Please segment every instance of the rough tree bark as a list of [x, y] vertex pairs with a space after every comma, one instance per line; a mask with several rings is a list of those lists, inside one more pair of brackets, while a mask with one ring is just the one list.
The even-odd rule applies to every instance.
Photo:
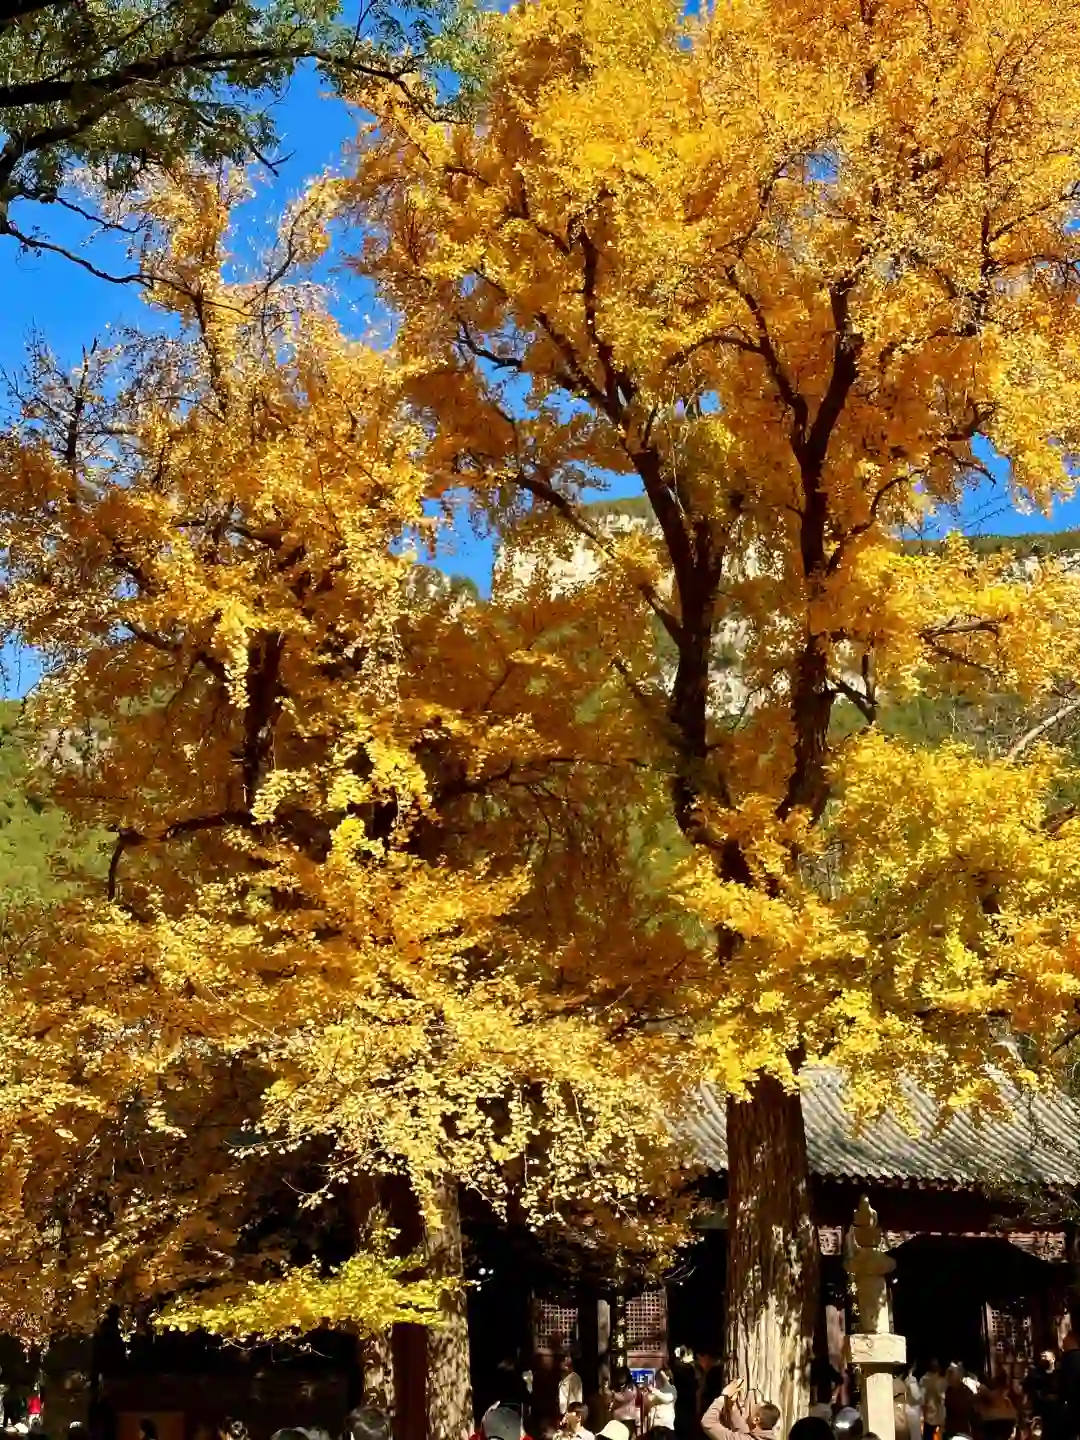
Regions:
[[395, 1411], [395, 1379], [391, 1330], [366, 1338], [361, 1344], [361, 1361], [363, 1381], [363, 1404], [374, 1406], [384, 1411], [393, 1418]]
[[764, 1078], [756, 1083], [747, 1101], [728, 1100], [727, 1119], [729, 1225], [726, 1312], [726, 1362], [730, 1377], [742, 1376], [760, 1399], [771, 1401], [782, 1409], [781, 1434], [808, 1408], [809, 1376], [820, 1274], [817, 1238], [812, 1216], [810, 1181], [800, 1096], [787, 1093], [776, 1079]]
[[[473, 1423], [466, 1291], [460, 1285], [444, 1299], [440, 1321], [427, 1331], [427, 1440], [461, 1440], [472, 1432]], [[426, 1227], [424, 1245], [428, 1274], [461, 1282], [463, 1276], [462, 1236], [456, 1185], [447, 1182], [439, 1191], [439, 1220]]]
[[[392, 1418], [395, 1409], [394, 1374], [391, 1334], [389, 1330], [383, 1334], [359, 1339], [357, 1343], [357, 1357], [361, 1394], [359, 1398], [364, 1405], [374, 1405], [385, 1410]], [[373, 1175], [360, 1175], [350, 1180], [347, 1201], [357, 1237], [364, 1237], [373, 1218], [381, 1210], [389, 1215], [391, 1208], [401, 1208], [394, 1204], [396, 1198], [385, 1180]], [[401, 1246], [401, 1237], [399, 1233], [399, 1253]]]

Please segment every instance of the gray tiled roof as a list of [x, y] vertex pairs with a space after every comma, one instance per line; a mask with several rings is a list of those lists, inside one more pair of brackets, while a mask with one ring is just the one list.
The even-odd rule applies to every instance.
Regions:
[[[1080, 1185], [1080, 1103], [1062, 1094], [1037, 1094], [1002, 1084], [1002, 1093], [1012, 1114], [977, 1118], [966, 1112], [954, 1113], [943, 1126], [934, 1100], [911, 1081], [902, 1082], [917, 1132], [913, 1135], [890, 1113], [858, 1129], [843, 1104], [843, 1079], [838, 1071], [823, 1068], [805, 1072], [803, 1106], [811, 1173], [824, 1177], [959, 1185], [999, 1184], [1004, 1179], [1023, 1184]], [[701, 1163], [714, 1170], [727, 1169], [725, 1100], [722, 1094], [704, 1086], [686, 1121], [686, 1132]]]

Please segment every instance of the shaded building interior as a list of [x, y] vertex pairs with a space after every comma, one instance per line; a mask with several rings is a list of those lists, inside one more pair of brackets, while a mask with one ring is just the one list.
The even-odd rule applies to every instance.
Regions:
[[[878, 1213], [885, 1243], [897, 1263], [890, 1287], [894, 1328], [906, 1336], [909, 1357], [918, 1364], [958, 1361], [980, 1374], [1023, 1363], [1064, 1336], [1078, 1256], [1071, 1211], [1080, 1181], [1080, 1106], [1067, 1095], [1025, 1095], [1002, 1085], [1002, 1113], [980, 1121], [961, 1113], [940, 1124], [936, 1103], [914, 1084], [905, 1085], [908, 1114], [882, 1116], [860, 1127], [845, 1106], [842, 1080], [836, 1071], [813, 1071], [802, 1097], [821, 1256], [821, 1297], [815, 1349], [842, 1369], [845, 1337], [853, 1321], [849, 1282], [843, 1263], [844, 1236], [861, 1197], [867, 1195]], [[555, 1369], [560, 1353], [572, 1353], [588, 1393], [615, 1364], [648, 1371], [683, 1346], [723, 1359], [727, 1236], [725, 1199], [726, 1111], [723, 1098], [704, 1088], [684, 1124], [699, 1162], [708, 1169], [703, 1191], [713, 1202], [696, 1239], [662, 1286], [622, 1288], [591, 1276], [586, 1284], [541, 1275], [523, 1296], [521, 1263], [489, 1256], [471, 1306], [474, 1381], [478, 1400], [489, 1392], [499, 1336], [530, 1326], [529, 1348], [539, 1375]], [[504, 1317], [503, 1328], [483, 1318], [494, 1314]]]

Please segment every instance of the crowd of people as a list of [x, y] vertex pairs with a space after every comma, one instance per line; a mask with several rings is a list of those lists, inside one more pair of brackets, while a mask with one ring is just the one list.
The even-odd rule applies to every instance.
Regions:
[[[569, 1356], [562, 1357], [551, 1396], [555, 1414], [545, 1416], [533, 1395], [532, 1374], [508, 1364], [500, 1371], [501, 1394], [485, 1411], [472, 1440], [781, 1440], [779, 1408], [768, 1399], [748, 1390], [740, 1377], [727, 1381], [715, 1356], [676, 1351], [671, 1366], [633, 1375], [627, 1370], [616, 1371], [587, 1404], [582, 1379]], [[893, 1389], [895, 1440], [1080, 1440], [1080, 1345], [1071, 1333], [1058, 1353], [1047, 1349], [1029, 1366], [1004, 1355], [992, 1374], [980, 1378], [957, 1363], [944, 1367], [935, 1360], [895, 1377]], [[785, 1440], [880, 1440], [865, 1430], [858, 1406], [857, 1374], [849, 1370], [844, 1375], [820, 1358], [812, 1368], [810, 1413], [794, 1421]], [[392, 1440], [390, 1417], [377, 1408], [362, 1407], [348, 1415], [340, 1440]], [[43, 1421], [39, 1393], [20, 1419], [4, 1414], [7, 1435], [39, 1432]], [[270, 1440], [333, 1440], [327, 1431], [287, 1427], [277, 1430]], [[242, 1422], [225, 1423], [215, 1440], [250, 1440]], [[152, 1421], [142, 1421], [139, 1440], [159, 1440]], [[82, 1426], [71, 1426], [68, 1440], [82, 1440]]]
[[674, 1440], [678, 1435], [712, 1436], [714, 1440], [727, 1440], [729, 1428], [746, 1439], [774, 1440], [779, 1411], [767, 1403], [740, 1405], [741, 1390], [737, 1384], [723, 1388], [715, 1358], [701, 1353], [693, 1358], [677, 1355], [674, 1364], [636, 1377], [627, 1369], [616, 1370], [601, 1386], [590, 1407], [585, 1401], [582, 1381], [570, 1356], [564, 1356], [559, 1366], [558, 1414], [545, 1416], [533, 1392], [532, 1373], [525, 1371], [518, 1384], [510, 1367], [505, 1367], [501, 1397], [487, 1409], [472, 1440], [636, 1440], [647, 1435], [649, 1440]]
[[[392, 1440], [392, 1421], [387, 1413], [375, 1407], [360, 1406], [348, 1415], [339, 1440]], [[44, 1429], [45, 1417], [40, 1393], [35, 1391], [28, 1406], [24, 1400], [21, 1411], [4, 1409], [3, 1432], [4, 1440], [15, 1440], [15, 1436], [34, 1435], [39, 1440], [48, 1440], [48, 1432]], [[247, 1425], [241, 1420], [227, 1419], [218, 1427], [199, 1425], [196, 1440], [251, 1440]], [[275, 1431], [270, 1440], [334, 1440], [329, 1431], [314, 1427], [284, 1427]], [[138, 1423], [139, 1440], [159, 1440], [157, 1427], [152, 1419], [144, 1418]], [[91, 1433], [83, 1423], [76, 1421], [67, 1425], [67, 1440], [87, 1440]], [[11, 1390], [5, 1390], [0, 1399], [7, 1401]], [[22, 1418], [16, 1419], [11, 1416], [20, 1413]]]
[[[583, 1385], [570, 1356], [563, 1356], [558, 1370], [557, 1413], [545, 1416], [534, 1400], [529, 1371], [516, 1380], [508, 1367], [501, 1396], [487, 1409], [472, 1440], [638, 1440], [778, 1440], [779, 1410], [768, 1398], [749, 1393], [740, 1379], [727, 1380], [715, 1356], [676, 1351], [672, 1365], [635, 1378], [626, 1370], [616, 1372], [587, 1405]], [[990, 1375], [977, 1376], [959, 1363], [914, 1365], [893, 1380], [895, 1440], [1080, 1440], [1080, 1344], [1071, 1332], [1059, 1353], [1047, 1349], [1027, 1366], [1006, 1355]], [[786, 1440], [879, 1440], [863, 1429], [856, 1376], [851, 1370], [841, 1375], [828, 1361], [817, 1360], [811, 1374], [811, 1411], [792, 1425]]]
[[647, 1380], [635, 1379], [627, 1369], [616, 1370], [602, 1386], [591, 1406], [585, 1403], [583, 1382], [570, 1355], [560, 1360], [557, 1390], [557, 1413], [543, 1415], [543, 1404], [534, 1393], [532, 1372], [525, 1370], [519, 1377], [512, 1366], [502, 1366], [500, 1396], [486, 1411], [472, 1440], [560, 1440], [628, 1440], [648, 1430], [654, 1440], [674, 1440], [679, 1396], [672, 1371], [663, 1367], [651, 1373]]
[[1002, 1354], [991, 1375], [978, 1376], [957, 1363], [944, 1367], [934, 1360], [920, 1376], [915, 1366], [895, 1385], [898, 1440], [951, 1440], [955, 1437], [972, 1437], [976, 1440], [1026, 1440], [1080, 1440], [1080, 1345], [1071, 1331], [1063, 1343], [1061, 1351], [1043, 1350], [1031, 1364], [1020, 1361], [1010, 1354]]
[[[373, 1406], [360, 1406], [347, 1416], [341, 1440], [392, 1440], [392, 1421], [387, 1413]], [[297, 1428], [278, 1429], [270, 1440], [331, 1440], [326, 1432], [313, 1428]], [[232, 1436], [225, 1439], [232, 1440]]]
[[[1065, 1339], [1061, 1353], [1044, 1349], [1033, 1362], [1024, 1362], [1007, 1353], [1000, 1355], [992, 1372], [980, 1375], [956, 1361], [946, 1366], [933, 1359], [924, 1367], [913, 1365], [894, 1380], [894, 1422], [897, 1440], [1080, 1440], [1080, 1346], [1072, 1332]], [[816, 1404], [811, 1413], [827, 1420], [834, 1438], [844, 1427], [845, 1418], [855, 1412], [844, 1408], [844, 1390], [853, 1388], [854, 1380], [832, 1371], [828, 1380], [816, 1389]], [[829, 1440], [821, 1430], [818, 1440]]]

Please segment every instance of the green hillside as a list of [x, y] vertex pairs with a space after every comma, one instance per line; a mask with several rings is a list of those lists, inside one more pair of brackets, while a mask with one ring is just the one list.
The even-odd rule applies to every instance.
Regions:
[[4, 701], [0, 703], [0, 903], [4, 908], [35, 898], [46, 901], [58, 898], [70, 887], [73, 875], [80, 872], [104, 873], [106, 858], [101, 837], [76, 836], [64, 815], [50, 800], [32, 773], [33, 737], [23, 718], [22, 705], [17, 701]]
[[[966, 537], [971, 548], [978, 554], [996, 554], [1007, 550], [1019, 558], [1074, 553], [1080, 553], [1080, 529], [1046, 533], [1032, 532], [1016, 535], [974, 535]], [[932, 552], [940, 547], [941, 541], [919, 540], [908, 540], [903, 543], [906, 550]]]
[[[974, 535], [966, 537], [972, 549], [978, 554], [994, 554], [1008, 550], [1020, 558], [1075, 552], [1080, 554], [1080, 530], [1073, 529], [1047, 533], [1033, 532], [1016, 535]], [[591, 502], [587, 508], [595, 516], [625, 517], [642, 520], [651, 518], [652, 510], [645, 496]], [[932, 552], [940, 548], [941, 540], [911, 539], [902, 542], [904, 549], [916, 552]]]

